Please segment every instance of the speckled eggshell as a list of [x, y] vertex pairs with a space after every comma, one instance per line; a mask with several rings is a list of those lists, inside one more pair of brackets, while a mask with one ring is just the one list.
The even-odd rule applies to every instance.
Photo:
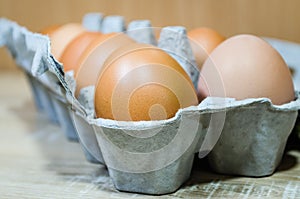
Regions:
[[154, 46], [145, 44], [141, 44], [135, 43], [117, 50], [107, 59], [96, 86], [95, 93], [95, 108], [97, 117], [126, 121], [157, 120], [166, 119], [174, 116], [178, 109], [198, 104], [195, 90], [189, 77], [178, 63], [172, 57], [162, 50]]

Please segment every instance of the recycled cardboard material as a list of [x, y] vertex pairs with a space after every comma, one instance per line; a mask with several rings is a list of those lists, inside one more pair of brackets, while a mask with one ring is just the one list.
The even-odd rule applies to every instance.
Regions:
[[85, 27], [88, 31], [99, 32], [101, 31], [101, 26], [103, 19], [103, 14], [101, 13], [88, 13], [83, 16], [82, 23], [83, 27]]
[[37, 78], [31, 77], [33, 76], [28, 73], [26, 73], [27, 79], [30, 85], [33, 97], [36, 107], [38, 111], [42, 112], [44, 109], [43, 100], [42, 102], [40, 95], [42, 95], [38, 92], [41, 92], [39, 88], [39, 82], [35, 79]]
[[151, 22], [148, 20], [134, 20], [129, 23], [126, 32], [126, 34], [137, 42], [142, 43], [150, 44], [155, 45], [157, 44], [154, 34], [155, 29], [151, 26]]
[[[202, 158], [209, 152], [208, 158], [211, 166], [216, 172], [248, 176], [263, 176], [272, 174], [281, 160], [286, 141], [294, 126], [300, 107], [299, 93], [296, 93], [296, 99], [289, 103], [278, 106], [272, 105], [269, 99], [263, 98], [239, 100], [228, 98], [220, 98], [208, 97], [197, 106], [192, 106], [179, 110], [174, 117], [166, 120], [130, 122], [110, 120], [100, 118], [95, 119], [89, 104], [94, 102], [89, 87], [83, 93], [79, 102], [74, 96], [74, 89], [76, 85], [71, 74], [64, 74], [62, 65], [51, 56], [49, 39], [44, 36], [32, 33], [13, 22], [0, 18], [0, 45], [8, 48], [19, 65], [36, 80], [41, 87], [42, 94], [36, 94], [41, 106], [46, 110], [56, 110], [53, 117], [58, 118], [63, 128], [68, 129], [76, 129], [79, 141], [88, 160], [92, 162], [106, 165], [117, 190], [151, 194], [163, 194], [175, 191], [189, 178], [195, 152]], [[167, 27], [162, 32], [158, 45], [172, 55], [188, 72], [191, 77], [195, 78], [195, 73], [189, 69], [193, 68], [194, 59], [189, 48], [184, 27]], [[107, 27], [107, 23], [104, 17], [101, 27]], [[122, 20], [118, 19], [119, 29], [123, 26]], [[176, 49], [175, 44], [181, 44], [181, 50]], [[175, 31], [170, 34], [163, 33], [171, 30]], [[167, 45], [170, 40], [176, 41]], [[62, 123], [68, 121], [68, 125]], [[183, 50], [182, 46], [188, 49]]]
[[95, 135], [93, 127], [87, 122], [87, 118], [76, 110], [72, 109], [71, 113], [73, 124], [77, 131], [80, 141], [81, 145], [85, 152], [86, 153], [88, 153], [88, 157], [87, 155], [86, 157], [90, 162], [104, 164], [104, 159], [103, 161], [102, 153]]
[[208, 157], [211, 167], [216, 171], [220, 173], [249, 176], [266, 176], [272, 174], [280, 163], [288, 137], [292, 131], [297, 117], [299, 106], [299, 100], [280, 106], [273, 106], [269, 99], [261, 99], [263, 100], [250, 102], [242, 106], [232, 107], [228, 107], [226, 113], [226, 121], [220, 137], [217, 143], [209, 154]]
[[60, 121], [57, 116], [57, 111], [54, 107], [53, 101], [53, 97], [54, 96], [50, 95], [49, 89], [47, 89], [44, 85], [40, 84], [42, 83], [30, 75], [28, 75], [32, 88], [34, 94], [33, 96], [35, 100], [36, 104], [36, 105], [41, 112], [45, 113], [45, 114], [50, 121], [55, 124], [59, 124], [61, 122]]
[[172, 56], [183, 68], [190, 77], [193, 83], [195, 88], [197, 88], [198, 82], [199, 73], [193, 53], [189, 42], [187, 37], [185, 28], [181, 26], [169, 26], [171, 27], [166, 27], [161, 30], [160, 37], [158, 43], [158, 47], [159, 47], [164, 50]]
[[124, 17], [116, 15], [114, 16], [109, 16], [105, 17], [102, 21], [101, 28], [101, 32], [107, 34], [105, 33], [118, 32], [123, 32], [125, 29], [125, 22]]
[[76, 142], [79, 142], [79, 137], [78, 139], [77, 131], [74, 126], [70, 115], [69, 108], [70, 110], [70, 105], [67, 104], [65, 99], [58, 98], [56, 94], [51, 93], [55, 112], [56, 112], [57, 118], [60, 122], [60, 125], [68, 140]]

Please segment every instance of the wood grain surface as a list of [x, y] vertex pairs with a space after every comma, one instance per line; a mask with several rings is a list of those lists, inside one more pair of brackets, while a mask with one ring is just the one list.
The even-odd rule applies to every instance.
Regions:
[[[244, 33], [248, 33], [288, 40], [295, 42], [300, 42], [300, 14], [299, 10], [300, 4], [300, 0], [222, 0], [146, 0], [82, 0], [53, 0], [49, 1], [31, 0], [0, 0], [0, 17], [6, 17], [16, 21], [22, 25], [33, 31], [39, 31], [49, 25], [66, 23], [75, 21], [80, 22], [84, 14], [91, 12], [101, 12], [107, 15], [119, 15], [124, 16], [127, 22], [136, 19], [150, 19], [154, 27], [162, 27], [172, 25], [182, 25], [189, 29], [201, 26], [208, 26], [214, 28], [224, 35], [228, 37], [235, 34]], [[2, 62], [2, 67], [6, 67], [13, 68], [13, 64], [7, 59]], [[4, 56], [4, 51], [0, 50], [0, 57]]]
[[229, 176], [217, 174], [211, 171], [205, 160], [198, 160], [196, 157], [191, 177], [179, 190], [172, 194], [160, 196], [148, 196], [139, 194], [119, 192], [114, 187], [105, 167], [88, 163], [85, 159], [79, 144], [68, 142], [59, 126], [49, 123], [43, 114], [37, 112], [34, 106], [30, 90], [24, 74], [19, 72], [0, 72], [0, 79], [0, 192], [0, 198], [42, 198], [99, 198], [103, 199], [110, 198], [245, 198], [283, 198], [295, 199], [300, 198], [300, 142], [294, 139], [290, 141], [282, 162], [275, 174], [269, 177], [255, 178], [249, 178], [237, 176]]

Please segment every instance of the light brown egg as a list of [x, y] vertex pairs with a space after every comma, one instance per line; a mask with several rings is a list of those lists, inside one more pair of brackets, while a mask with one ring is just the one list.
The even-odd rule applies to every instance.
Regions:
[[215, 30], [207, 27], [201, 27], [199, 28], [193, 29], [189, 31], [188, 32], [188, 37], [190, 41], [190, 43], [199, 69], [200, 71], [204, 62], [215, 47], [216, 47], [222, 42], [225, 40], [225, 37], [219, 33]]
[[95, 90], [95, 108], [96, 116], [100, 118], [112, 119], [122, 121], [160, 120], [170, 118], [174, 116], [178, 109], [198, 104], [196, 92], [189, 77], [178, 63], [172, 57], [162, 50], [152, 45], [133, 43], [117, 50], [109, 57], [105, 63], [104, 68], [99, 77]]
[[49, 32], [48, 30], [48, 35], [50, 39], [51, 45], [51, 52], [54, 57], [58, 60], [60, 60], [60, 58], [67, 45], [76, 37], [80, 34], [86, 31], [81, 24], [77, 23], [67, 23], [69, 24], [62, 25], [57, 28], [51, 29], [51, 27]]
[[73, 70], [75, 75], [76, 74], [79, 66], [80, 57], [88, 46], [95, 40], [103, 36], [100, 32], [89, 32], [87, 31], [82, 33], [76, 37], [68, 44], [63, 52], [59, 61], [63, 63], [64, 69], [64, 71], [68, 71]]
[[272, 103], [278, 105], [286, 103], [291, 101], [295, 98], [292, 78], [288, 66], [278, 52], [261, 38], [251, 35], [237, 35], [228, 39], [221, 44], [210, 54], [210, 58], [207, 59], [203, 66], [198, 86], [200, 100], [208, 96], [229, 97], [235, 98], [239, 100], [249, 98], [258, 98], [265, 97], [271, 99]]
[[79, 67], [78, 71], [75, 75], [76, 85], [76, 91], [75, 96], [78, 96], [81, 88], [92, 85], [96, 84], [98, 78], [99, 72], [108, 56], [115, 50], [123, 45], [127, 45], [134, 42], [133, 40], [123, 33], [110, 33], [108, 34], [104, 34], [99, 38], [90, 43], [89, 45], [82, 54], [78, 62], [80, 66]]

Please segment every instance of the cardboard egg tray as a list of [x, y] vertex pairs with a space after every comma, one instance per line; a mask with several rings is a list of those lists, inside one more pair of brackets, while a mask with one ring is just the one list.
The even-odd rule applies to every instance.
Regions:
[[[48, 116], [49, 120], [60, 125], [64, 131], [68, 139], [79, 142], [88, 161], [98, 164], [105, 164], [117, 190], [151, 194], [163, 194], [175, 191], [189, 178], [195, 154], [200, 158], [208, 156], [211, 167], [218, 173], [247, 176], [264, 176], [272, 174], [279, 164], [282, 158], [287, 139], [295, 125], [300, 105], [299, 93], [296, 91], [296, 99], [289, 103], [278, 106], [272, 105], [269, 99], [263, 98], [239, 100], [227, 98], [208, 97], [197, 106], [192, 106], [179, 110], [174, 117], [166, 120], [152, 121], [128, 122], [94, 118], [93, 101], [93, 86], [83, 88], [78, 99], [74, 98], [74, 91], [77, 85], [71, 73], [63, 73], [62, 65], [55, 60], [50, 53], [50, 43], [48, 37], [31, 32], [15, 23], [6, 19], [0, 19], [0, 46], [6, 46], [19, 66], [23, 69], [31, 85], [37, 108]], [[126, 30], [128, 35], [137, 41], [156, 45], [166, 51], [180, 63], [196, 85], [199, 74], [193, 66], [195, 62], [186, 34], [184, 27], [166, 27], [161, 30], [160, 40], [156, 42], [150, 22], [146, 20], [142, 21], [133, 21], [126, 27], [122, 16], [109, 16], [105, 17], [99, 13], [89, 13], [83, 17], [83, 26], [92, 31], [113, 32], [120, 32]], [[299, 69], [294, 65], [296, 73], [294, 80], [299, 87]], [[272, 40], [268, 40], [272, 45], [276, 47]], [[285, 59], [288, 64], [292, 58]]]

